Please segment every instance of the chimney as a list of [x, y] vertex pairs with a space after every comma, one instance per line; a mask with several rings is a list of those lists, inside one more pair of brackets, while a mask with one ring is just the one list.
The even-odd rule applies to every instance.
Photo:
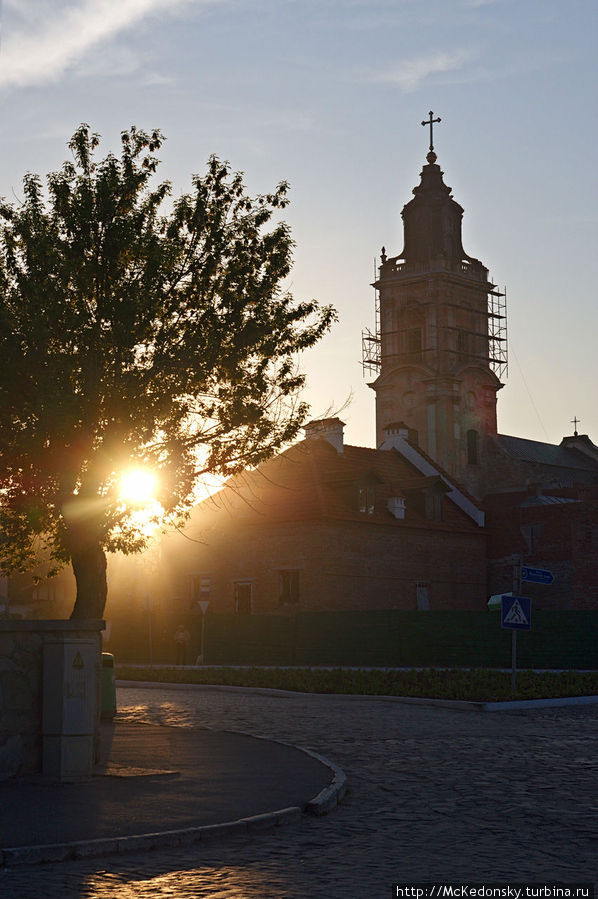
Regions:
[[388, 439], [395, 435], [409, 440], [409, 430], [404, 422], [395, 422], [384, 427], [384, 436]]
[[405, 499], [401, 496], [393, 496], [388, 499], [387, 507], [393, 516], [397, 519], [405, 519]]
[[418, 441], [417, 431], [409, 428], [403, 421], [390, 423], [383, 428], [384, 439], [379, 449], [384, 449], [389, 450], [396, 446], [397, 438], [408, 440], [417, 445]]
[[340, 419], [335, 417], [312, 421], [304, 426], [305, 436], [305, 440], [316, 439], [325, 439], [334, 447], [339, 454], [343, 454], [343, 432], [345, 424]]

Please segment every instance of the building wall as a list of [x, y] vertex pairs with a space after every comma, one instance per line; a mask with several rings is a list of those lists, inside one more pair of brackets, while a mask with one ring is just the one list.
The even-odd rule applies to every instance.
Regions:
[[[461, 532], [444, 529], [405, 527], [364, 522], [310, 522], [304, 521], [257, 525], [230, 522], [227, 527], [205, 535], [206, 545], [190, 549], [179, 545], [176, 562], [171, 557], [170, 570], [176, 572], [172, 586], [172, 595], [181, 597], [181, 609], [190, 607], [193, 578], [210, 577], [210, 610], [214, 612], [235, 612], [235, 584], [251, 583], [251, 611], [255, 614], [280, 614], [293, 615], [297, 612], [370, 609], [414, 609], [426, 604], [426, 594], [430, 609], [482, 609], [486, 601], [485, 540], [483, 532]], [[299, 571], [299, 602], [280, 604], [280, 572]]]

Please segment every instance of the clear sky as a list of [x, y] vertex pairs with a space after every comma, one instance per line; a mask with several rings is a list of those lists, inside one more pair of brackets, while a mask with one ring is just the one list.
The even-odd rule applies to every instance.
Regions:
[[598, 365], [596, 115], [598, 4], [593, 0], [2, 0], [0, 53], [0, 195], [19, 198], [23, 172], [56, 169], [67, 155], [66, 142], [82, 120], [103, 135], [103, 151], [119, 150], [118, 135], [129, 124], [166, 133], [161, 172], [181, 192], [213, 151], [244, 172], [251, 192], [267, 191], [282, 179], [290, 180], [292, 205], [285, 211], [297, 244], [290, 287], [298, 298], [313, 297], [337, 307], [340, 319], [330, 336], [302, 359], [314, 417], [342, 407], [348, 443], [374, 445], [374, 396], [361, 374], [361, 329], [373, 325], [373, 261], [383, 243], [391, 256], [402, 251], [401, 207], [410, 199], [426, 157], [428, 131], [419, 125], [430, 109], [442, 117], [433, 141], [447, 182], [464, 210], [464, 250], [485, 263], [496, 283], [507, 289], [510, 368], [505, 388], [499, 393], [499, 431], [554, 443], [573, 431], [572, 417], [581, 419], [579, 430], [598, 442]]

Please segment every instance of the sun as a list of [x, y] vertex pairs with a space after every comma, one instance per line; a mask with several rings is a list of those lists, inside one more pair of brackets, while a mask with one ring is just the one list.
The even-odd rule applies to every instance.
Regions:
[[151, 471], [147, 469], [138, 468], [128, 470], [121, 475], [120, 482], [119, 496], [122, 501], [130, 505], [138, 508], [150, 505], [155, 501], [155, 496], [157, 485], [157, 476]]

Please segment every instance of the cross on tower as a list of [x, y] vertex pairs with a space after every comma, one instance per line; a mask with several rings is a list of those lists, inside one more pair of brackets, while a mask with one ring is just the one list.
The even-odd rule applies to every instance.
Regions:
[[571, 423], [575, 424], [574, 425], [574, 436], [578, 436], [577, 426], [580, 422], [582, 420], [577, 419], [576, 415]]
[[431, 110], [429, 113], [429, 119], [421, 122], [422, 126], [429, 125], [430, 131], [430, 143], [429, 150], [433, 152], [433, 124], [441, 122], [441, 117], [433, 118], [433, 113]]

